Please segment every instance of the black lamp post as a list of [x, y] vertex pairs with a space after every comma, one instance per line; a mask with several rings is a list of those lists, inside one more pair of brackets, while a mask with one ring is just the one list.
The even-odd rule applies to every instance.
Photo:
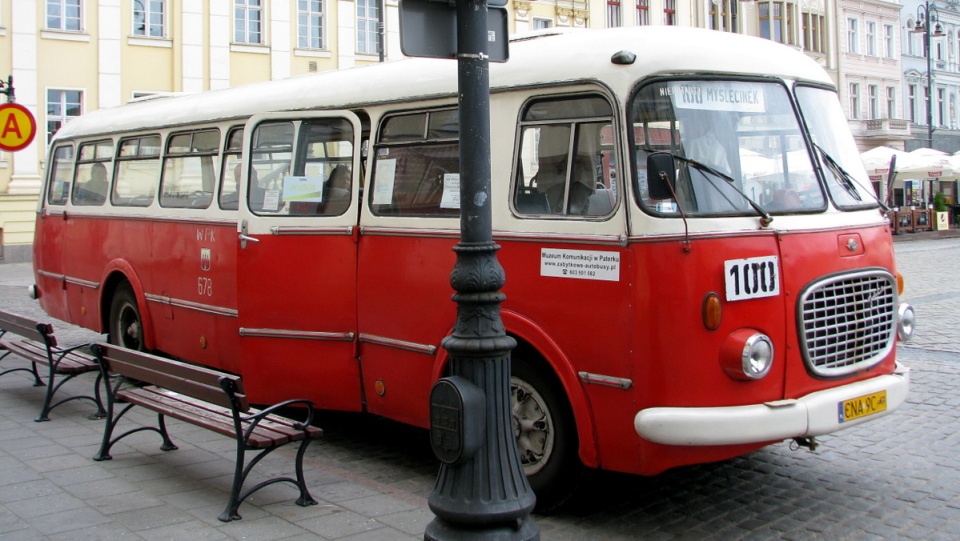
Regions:
[[[939, 19], [939, 12], [935, 5], [931, 5], [930, 1], [926, 1], [917, 8], [917, 21], [913, 32], [923, 33], [924, 43], [924, 51], [926, 58], [927, 92], [927, 104], [926, 117], [928, 136], [928, 147], [933, 149], [933, 98], [933, 84], [931, 42], [931, 37], [940, 37], [944, 36]], [[930, 30], [932, 22], [935, 25], [932, 34]]]

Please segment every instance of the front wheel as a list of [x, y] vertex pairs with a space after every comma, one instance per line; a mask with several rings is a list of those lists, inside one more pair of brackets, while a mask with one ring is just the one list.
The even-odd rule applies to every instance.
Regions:
[[510, 390], [511, 410], [514, 432], [517, 439], [520, 463], [537, 498], [536, 511], [547, 512], [559, 508], [572, 497], [583, 476], [583, 469], [578, 456], [578, 438], [573, 418], [559, 384], [552, 375], [521, 361], [512, 363], [512, 370]]
[[109, 330], [109, 343], [138, 351], [145, 351], [143, 339], [143, 327], [138, 305], [132, 289], [128, 284], [124, 283], [117, 288], [111, 303]]

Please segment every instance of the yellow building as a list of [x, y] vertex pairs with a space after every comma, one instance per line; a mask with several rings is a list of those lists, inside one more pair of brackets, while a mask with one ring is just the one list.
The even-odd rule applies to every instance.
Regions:
[[[0, 80], [12, 74], [17, 102], [32, 111], [39, 125], [34, 143], [15, 153], [0, 152], [0, 255], [7, 261], [28, 260], [36, 209], [48, 140], [59, 126], [82, 113], [155, 94], [198, 92], [317, 71], [338, 69], [401, 58], [398, 0], [0, 0]], [[512, 0], [507, 4], [510, 33], [522, 33], [542, 28], [662, 25], [696, 26], [761, 35], [807, 49], [830, 71], [834, 56], [826, 50], [831, 43], [826, 34], [835, 0], [551, 0]], [[816, 48], [809, 48], [811, 28], [816, 32]], [[817, 25], [808, 24], [811, 16], [819, 17]], [[382, 53], [378, 33], [383, 28]]]

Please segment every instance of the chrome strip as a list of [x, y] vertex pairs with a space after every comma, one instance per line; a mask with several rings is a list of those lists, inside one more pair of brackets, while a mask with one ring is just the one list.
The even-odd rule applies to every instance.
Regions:
[[226, 308], [183, 300], [175, 299], [170, 297], [152, 294], [145, 294], [144, 297], [149, 301], [172, 306], [189, 309], [211, 314], [234, 318], [238, 317], [238, 311], [235, 309]]
[[351, 332], [334, 333], [330, 332], [304, 331], [280, 329], [248, 328], [240, 327], [239, 332], [240, 336], [249, 337], [285, 338], [298, 339], [322, 340], [341, 341], [353, 341], [355, 335]]
[[424, 229], [383, 227], [375, 226], [361, 226], [360, 231], [361, 235], [386, 236], [421, 237], [442, 238], [459, 238], [460, 234], [460, 230], [456, 229]]
[[323, 227], [301, 226], [274, 226], [270, 228], [271, 233], [278, 236], [293, 235], [352, 235], [354, 231], [354, 226], [333, 226]]
[[66, 216], [66, 209], [59, 209], [61, 208], [53, 209], [45, 206], [41, 212], [41, 216]]
[[54, 273], [37, 269], [37, 274], [44, 277], [54, 279], [62, 282], [81, 286], [96, 290], [100, 288], [100, 283], [95, 281], [91, 281], [68, 276], [67, 275]]
[[582, 372], [578, 372], [579, 377], [584, 383], [602, 385], [627, 390], [632, 387], [632, 380], [629, 379], [590, 373], [581, 371]]
[[437, 348], [436, 346], [420, 344], [416, 343], [361, 333], [359, 339], [360, 343], [367, 343], [404, 350], [427, 355], [435, 355]]
[[508, 232], [493, 232], [494, 240], [529, 242], [534, 242], [545, 241], [559, 243], [567, 243], [591, 245], [609, 245], [626, 246], [628, 240], [626, 235], [579, 235], [556, 233], [530, 233]]
[[104, 214], [94, 214], [78, 213], [75, 210], [69, 213], [69, 218], [74, 219], [79, 218], [94, 219], [134, 221], [165, 223], [174, 223], [190, 225], [215, 225], [236, 227], [238, 223], [238, 219], [180, 217], [181, 216], [153, 216], [138, 214], [112, 214], [108, 215]]

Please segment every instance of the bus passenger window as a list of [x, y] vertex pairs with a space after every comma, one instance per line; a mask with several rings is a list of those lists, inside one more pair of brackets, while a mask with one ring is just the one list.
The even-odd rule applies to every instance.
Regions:
[[459, 196], [460, 171], [459, 166], [459, 121], [456, 109], [443, 110], [393, 116], [387, 119], [382, 126], [379, 141], [375, 149], [376, 157], [372, 191], [371, 208], [375, 214], [398, 216], [443, 216], [456, 217], [460, 215]]
[[153, 202], [160, 176], [160, 135], [155, 135], [121, 140], [116, 169], [116, 180], [111, 196], [111, 201], [114, 206], [148, 207]]
[[53, 205], [65, 205], [69, 197], [71, 181], [73, 177], [74, 155], [74, 149], [72, 145], [60, 145], [53, 152], [47, 191], [47, 203]]
[[74, 178], [74, 188], [72, 196], [72, 204], [79, 206], [99, 206], [104, 204], [109, 188], [108, 170], [107, 165], [113, 157], [113, 141], [101, 141], [81, 145]]
[[604, 99], [595, 96], [537, 101], [531, 104], [524, 113], [520, 143], [517, 176], [514, 186], [513, 207], [519, 215], [601, 217], [610, 215], [616, 206], [618, 189], [615, 168], [616, 164], [612, 133], [612, 109]]
[[241, 155], [243, 132], [243, 128], [232, 128], [227, 138], [228, 140], [221, 171], [219, 198], [220, 207], [225, 210], [238, 210], [239, 187], [241, 178]]
[[214, 166], [214, 159], [219, 150], [219, 130], [214, 129], [173, 135], [168, 141], [161, 184], [160, 203], [162, 207], [206, 209], [211, 204], [217, 177]]

